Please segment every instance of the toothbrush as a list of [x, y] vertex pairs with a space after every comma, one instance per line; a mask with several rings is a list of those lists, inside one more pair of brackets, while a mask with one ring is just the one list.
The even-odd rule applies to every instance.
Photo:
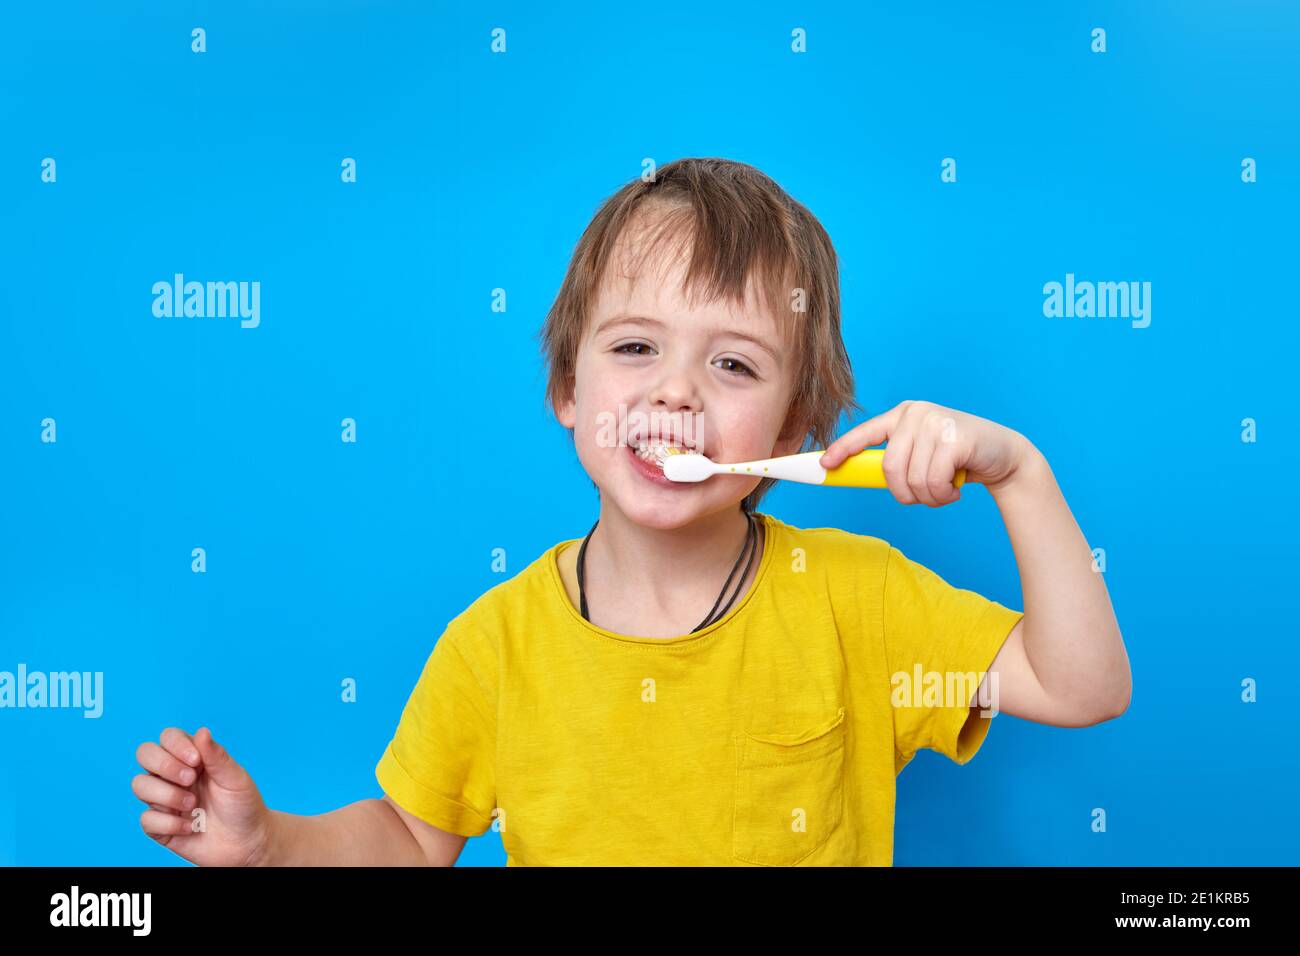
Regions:
[[[732, 474], [776, 479], [817, 485], [870, 488], [888, 488], [882, 465], [885, 449], [867, 449], [850, 456], [834, 469], [826, 469], [818, 463], [825, 450], [808, 452], [755, 461], [735, 463], [716, 463], [701, 454], [687, 452], [672, 446], [664, 446], [660, 460], [665, 476], [676, 482], [700, 482], [716, 474]], [[956, 472], [953, 483], [958, 489], [964, 484], [967, 471], [963, 468]]]

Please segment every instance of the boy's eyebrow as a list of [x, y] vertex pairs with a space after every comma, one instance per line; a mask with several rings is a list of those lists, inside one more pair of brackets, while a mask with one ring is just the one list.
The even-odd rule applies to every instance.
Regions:
[[[592, 333], [593, 337], [597, 336], [608, 328], [622, 324], [632, 324], [647, 325], [662, 329], [667, 325], [661, 320], [644, 316], [618, 314], [602, 322]], [[742, 339], [750, 342], [767, 352], [778, 366], [782, 364], [780, 354], [763, 340], [743, 331], [718, 327], [705, 330], [708, 335], [724, 335]]]

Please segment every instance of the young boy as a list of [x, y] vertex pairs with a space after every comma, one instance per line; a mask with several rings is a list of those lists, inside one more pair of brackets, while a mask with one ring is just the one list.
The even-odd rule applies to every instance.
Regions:
[[[599, 518], [584, 538], [561, 541], [452, 619], [434, 647], [375, 773], [386, 795], [311, 818], [270, 811], [247, 774], [202, 728], [194, 737], [172, 727], [138, 751], [144, 830], [198, 864], [453, 864], [467, 837], [498, 828], [511, 865], [891, 865], [896, 776], [919, 749], [930, 748], [963, 765], [979, 750], [995, 710], [1059, 727], [1089, 726], [1123, 713], [1130, 697], [1129, 663], [1102, 578], [1042, 455], [1024, 436], [992, 422], [923, 401], [905, 401], [830, 443], [820, 461], [828, 470], [863, 448], [888, 442], [883, 467], [896, 500], [938, 507], [961, 498], [952, 481], [959, 468], [993, 495], [1008, 528], [1023, 581], [1024, 614], [952, 585], [879, 538], [829, 528], [801, 529], [755, 509], [772, 480], [721, 474], [699, 483], [672, 483], [657, 462], [666, 444], [725, 463], [776, 457], [826, 445], [841, 412], [855, 407], [850, 364], [841, 341], [836, 253], [819, 221], [766, 176], [746, 164], [686, 158], [625, 186], [605, 203], [583, 235], [542, 334], [551, 374], [547, 397], [599, 492]], [[192, 832], [193, 807], [205, 808], [205, 832]]]

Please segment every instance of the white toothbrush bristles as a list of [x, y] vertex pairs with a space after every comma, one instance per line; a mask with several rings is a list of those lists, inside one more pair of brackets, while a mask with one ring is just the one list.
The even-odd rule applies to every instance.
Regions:
[[713, 462], [702, 454], [694, 453], [682, 453], [679, 449], [667, 448], [662, 460], [663, 471], [666, 477], [675, 482], [700, 482], [713, 475]]

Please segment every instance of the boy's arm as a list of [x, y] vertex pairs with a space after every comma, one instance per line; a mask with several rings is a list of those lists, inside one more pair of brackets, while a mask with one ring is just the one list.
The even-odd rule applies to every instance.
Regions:
[[390, 797], [386, 795], [381, 800], [392, 807], [422, 848], [428, 865], [449, 867], [454, 865], [468, 837], [443, 830], [426, 822], [403, 809]]
[[941, 507], [961, 498], [953, 482], [957, 469], [966, 469], [967, 480], [984, 484], [995, 499], [1008, 530], [1020, 570], [1025, 612], [1001, 646], [988, 671], [997, 673], [996, 709], [1030, 720], [1060, 726], [1087, 726], [1121, 715], [1129, 704], [1132, 681], [1128, 658], [1102, 575], [1094, 571], [1091, 550], [1069, 509], [1044, 456], [1023, 435], [991, 421], [929, 402], [907, 400], [853, 428], [830, 445], [818, 461], [826, 469], [836, 468], [850, 455], [888, 439], [882, 465], [889, 490], [901, 503]]
[[267, 848], [259, 863], [266, 866], [453, 866], [467, 838], [440, 830], [409, 814], [385, 796], [381, 799], [366, 799], [321, 815], [304, 816], [272, 811], [272, 826]]
[[1006, 525], [1020, 571], [1025, 612], [1000, 649], [988, 671], [997, 673], [997, 710], [1023, 718], [1054, 726], [1075, 727], [1092, 725], [1118, 716], [1126, 710], [1131, 696], [1131, 672], [1125, 647], [1102, 575], [1093, 569], [1092, 553], [1063, 496], [1045, 457], [1026, 439], [1020, 465], [1003, 480], [988, 485]]

